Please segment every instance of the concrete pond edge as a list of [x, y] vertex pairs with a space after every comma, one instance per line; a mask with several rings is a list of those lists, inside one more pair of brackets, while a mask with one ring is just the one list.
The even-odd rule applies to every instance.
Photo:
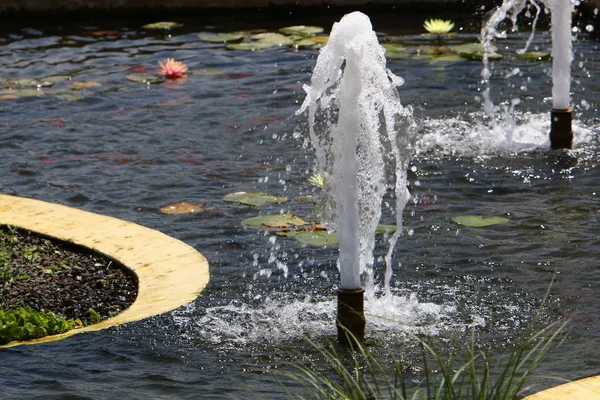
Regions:
[[100, 330], [143, 319], [171, 311], [194, 300], [202, 291], [209, 281], [209, 266], [205, 257], [191, 246], [155, 230], [126, 221], [65, 206], [32, 199], [0, 194], [0, 224], [14, 226], [94, 250], [118, 261], [135, 274], [138, 279], [138, 296], [131, 306], [114, 317], [88, 326], [63, 333], [29, 341], [12, 342], [0, 347], [9, 347], [24, 344], [30, 344], [60, 340], [80, 333]]

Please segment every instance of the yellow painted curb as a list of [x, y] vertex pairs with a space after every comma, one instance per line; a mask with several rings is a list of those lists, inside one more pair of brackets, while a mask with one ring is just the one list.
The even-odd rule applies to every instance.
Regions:
[[589, 400], [600, 399], [600, 375], [571, 382], [548, 389], [526, 397], [522, 400]]
[[138, 295], [135, 301], [130, 307], [114, 317], [86, 327], [35, 340], [20, 342], [12, 342], [1, 347], [52, 341], [62, 339], [81, 332], [94, 331], [142, 319], [170, 311], [194, 300], [209, 282], [209, 268], [206, 258], [189, 245], [157, 231], [129, 222], [60, 205], [52, 204], [36, 200], [0, 194], [0, 224], [14, 226], [78, 244], [97, 251], [117, 260], [136, 274], [139, 282]]

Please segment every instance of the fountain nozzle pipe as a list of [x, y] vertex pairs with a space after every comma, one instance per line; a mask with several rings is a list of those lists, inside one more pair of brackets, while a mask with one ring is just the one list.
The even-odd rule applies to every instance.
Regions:
[[338, 295], [338, 311], [336, 324], [337, 328], [338, 340], [340, 344], [351, 346], [357, 342], [360, 343], [364, 342], [366, 320], [364, 314], [364, 294], [365, 290], [362, 287], [357, 289], [341, 289], [337, 291]]
[[550, 137], [551, 149], [571, 149], [573, 136], [572, 127], [572, 109], [551, 109], [551, 124]]

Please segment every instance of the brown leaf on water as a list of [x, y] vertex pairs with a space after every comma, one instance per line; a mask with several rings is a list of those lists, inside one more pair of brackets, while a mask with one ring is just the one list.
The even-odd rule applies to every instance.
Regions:
[[94, 31], [90, 31], [89, 33], [94, 36], [107, 36], [118, 35], [119, 33], [119, 31], [115, 30], [96, 30]]
[[215, 210], [215, 207], [207, 207], [202, 203], [194, 203], [182, 202], [168, 205], [160, 208], [160, 211], [165, 214], [174, 215], [194, 213]]

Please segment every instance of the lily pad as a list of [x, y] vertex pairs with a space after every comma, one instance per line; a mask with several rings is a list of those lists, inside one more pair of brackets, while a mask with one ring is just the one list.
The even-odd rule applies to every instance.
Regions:
[[141, 27], [142, 29], [163, 30], [167, 30], [183, 26], [183, 24], [174, 22], [168, 22], [164, 21], [166, 22], [160, 22], [152, 23], [144, 25]]
[[288, 36], [279, 33], [271, 32], [267, 32], [263, 33], [259, 33], [251, 36], [251, 39], [256, 40], [260, 42], [271, 43], [271, 44], [280, 46], [287, 45], [285, 46], [294, 44], [294, 39]]
[[197, 35], [200, 39], [200, 40], [213, 43], [222, 43], [239, 42], [243, 40], [245, 36], [243, 33], [201, 33]]
[[[469, 43], [467, 44], [458, 45], [450, 47], [452, 51], [459, 55], [460, 57], [470, 61], [482, 61], [485, 51], [485, 46], [481, 43]], [[489, 61], [500, 60], [504, 57], [501, 54], [497, 52], [497, 48], [494, 46], [490, 46], [488, 56]]]
[[509, 219], [505, 217], [498, 216], [486, 217], [479, 215], [469, 215], [467, 216], [460, 216], [452, 217], [453, 221], [461, 225], [469, 226], [474, 227], [482, 227], [500, 224], [508, 223]]
[[54, 83], [50, 81], [46, 80], [41, 81], [36, 79], [22, 78], [23, 79], [9, 80], [6, 81], [7, 86], [12, 87], [30, 87], [34, 88], [47, 87], [51, 87]]
[[246, 219], [241, 222], [243, 226], [256, 229], [261, 229], [265, 227], [277, 228], [281, 230], [291, 230], [307, 225], [307, 222], [289, 213], [285, 213], [287, 214], [262, 215]]
[[77, 88], [83, 88], [96, 87], [100, 87], [101, 85], [101, 83], [94, 81], [79, 81], [75, 82], [72, 82], [72, 85]]
[[286, 202], [288, 199], [284, 197], [270, 195], [266, 193], [258, 192], [236, 192], [224, 196], [223, 199], [224, 201], [233, 202], [254, 206], [261, 206], [270, 203], [274, 203], [278, 204]]
[[269, 48], [278, 46], [279, 45], [267, 42], [257, 41], [252, 42], [236, 43], [230, 43], [227, 45], [227, 49], [234, 50], [255, 51], [260, 50], [264, 50]]
[[164, 77], [163, 77], [156, 75], [144, 73], [137, 73], [133, 74], [126, 75], [126, 79], [133, 82], [137, 83], [150, 84], [155, 84], [160, 83], [164, 81]]
[[551, 52], [543, 51], [529, 51], [518, 55], [519, 58], [528, 60], [537, 61], [543, 61], [550, 60], [551, 58]]
[[279, 32], [288, 35], [313, 36], [322, 32], [325, 30], [321, 27], [317, 26], [312, 26], [299, 25], [293, 26], [286, 27], [279, 29]]
[[201, 212], [209, 210], [214, 210], [214, 207], [205, 207], [203, 203], [194, 203], [182, 202], [168, 205], [160, 208], [160, 211], [165, 214], [174, 215], [194, 213]]
[[333, 232], [329, 233], [324, 230], [319, 230], [317, 231], [305, 231], [299, 232], [293, 237], [297, 240], [302, 243], [318, 246], [330, 246], [339, 244], [337, 234]]
[[392, 233], [396, 231], [396, 225], [391, 225], [382, 224], [378, 225], [375, 232], [378, 233]]
[[44, 81], [54, 83], [56, 83], [71, 80], [72, 78], [71, 76], [67, 75], [56, 75], [52, 76], [44, 78]]

